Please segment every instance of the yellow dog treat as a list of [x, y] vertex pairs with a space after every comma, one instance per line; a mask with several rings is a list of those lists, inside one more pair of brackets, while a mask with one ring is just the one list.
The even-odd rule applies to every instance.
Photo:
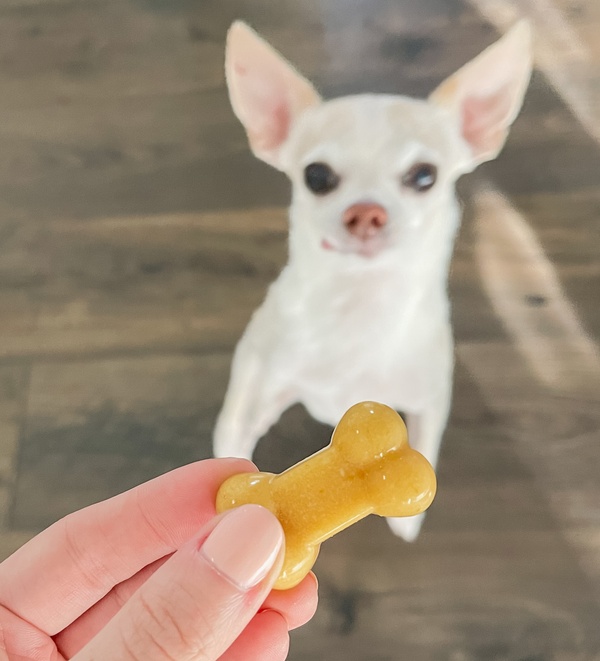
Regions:
[[387, 406], [373, 402], [363, 402], [349, 409], [336, 427], [330, 445], [278, 475], [260, 472], [234, 475], [223, 483], [218, 492], [216, 506], [218, 512], [249, 503], [259, 504], [271, 510], [278, 518], [285, 532], [286, 546], [283, 568], [275, 585], [275, 589], [288, 589], [295, 586], [308, 574], [316, 559], [322, 542], [371, 513], [392, 517], [416, 515], [426, 510], [433, 500], [436, 489], [436, 478], [432, 467], [424, 457], [408, 445], [406, 427], [398, 414]]

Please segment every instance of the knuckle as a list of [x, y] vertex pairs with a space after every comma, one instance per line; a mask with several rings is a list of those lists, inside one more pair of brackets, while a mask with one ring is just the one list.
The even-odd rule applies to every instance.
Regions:
[[[141, 591], [138, 596], [136, 614], [134, 625], [136, 636], [147, 653], [152, 652], [166, 661], [177, 661], [190, 652], [197, 644], [193, 637], [185, 632], [180, 623], [177, 613], [180, 609], [174, 609], [173, 605], [176, 600], [172, 598], [167, 599], [153, 595], [152, 600]], [[151, 654], [145, 654], [145, 656], [154, 656]]]
[[91, 553], [81, 543], [71, 516], [66, 516], [56, 524], [62, 527], [63, 547], [65, 552], [84, 581], [85, 588], [93, 592], [109, 590], [116, 582], [109, 568], [103, 564], [99, 555]]
[[0, 605], [0, 661], [16, 661], [24, 658], [30, 661], [57, 661], [60, 657], [56, 646], [51, 638], [13, 613], [8, 609]]

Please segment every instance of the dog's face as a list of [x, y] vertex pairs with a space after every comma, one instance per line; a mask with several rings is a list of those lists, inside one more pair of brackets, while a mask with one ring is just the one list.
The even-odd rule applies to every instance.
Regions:
[[431, 221], [451, 203], [456, 178], [498, 154], [521, 104], [531, 72], [530, 37], [527, 24], [518, 24], [510, 33], [440, 85], [426, 101], [399, 96], [356, 95], [323, 102], [311, 84], [245, 24], [237, 22], [229, 31], [226, 58], [227, 81], [234, 111], [246, 129], [252, 150], [258, 157], [285, 172], [293, 182], [293, 205], [315, 245], [324, 250], [372, 258], [399, 247], [410, 251], [431, 228]]
[[468, 154], [446, 112], [430, 103], [397, 96], [365, 95], [338, 99], [317, 105], [306, 110], [293, 128], [281, 154], [281, 166], [293, 182], [294, 207], [323, 249], [372, 257], [408, 242], [428, 229], [428, 221], [453, 192], [454, 182], [461, 171], [457, 164], [466, 161]]

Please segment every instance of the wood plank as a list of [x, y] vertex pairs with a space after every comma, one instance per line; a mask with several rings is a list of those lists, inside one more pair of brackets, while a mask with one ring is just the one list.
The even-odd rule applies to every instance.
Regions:
[[0, 325], [0, 360], [31, 356], [65, 357], [98, 354], [176, 350], [208, 350], [215, 345], [230, 347], [240, 335], [252, 311], [260, 302], [268, 285], [284, 263], [287, 222], [284, 209], [268, 208], [248, 211], [98, 219], [93, 221], [76, 220], [24, 225], [0, 249], [0, 300], [8, 323]]
[[22, 442], [19, 476], [11, 523], [14, 529], [41, 529], [72, 510], [111, 496], [179, 465], [210, 456], [212, 426], [225, 390], [229, 361], [229, 354], [214, 354], [205, 356], [182, 355], [58, 363], [36, 363], [33, 368], [29, 393], [29, 412], [27, 428]]
[[600, 247], [597, 224], [589, 220], [597, 218], [600, 208], [600, 186], [596, 186], [587, 189], [522, 195], [514, 198], [516, 205], [526, 216], [531, 223], [548, 258], [554, 263], [562, 285], [581, 318], [584, 326], [592, 336], [598, 337], [600, 326], [600, 306], [597, 305], [600, 288]]
[[14, 502], [15, 492], [18, 470], [18, 463], [21, 435], [25, 422], [29, 368], [24, 365], [0, 367], [0, 537], [3, 536], [10, 524], [10, 519]]
[[[590, 549], [600, 530], [596, 505], [600, 497], [600, 486], [597, 477], [600, 472], [600, 458], [597, 445], [600, 422], [597, 387], [580, 393], [552, 392], [535, 383], [519, 355], [511, 345], [487, 344], [459, 346], [459, 355], [480, 387], [487, 404], [500, 417], [507, 434], [516, 440], [518, 452], [544, 490], [547, 499], [567, 530], [585, 529], [586, 535], [571, 534], [570, 538], [585, 559], [583, 564], [590, 572], [596, 591], [600, 596], [600, 583], [596, 580], [600, 573], [600, 565], [597, 554], [594, 562]], [[599, 374], [590, 374], [589, 383], [598, 383]]]
[[8, 531], [4, 530], [0, 532], [0, 562], [13, 553], [31, 539], [35, 534], [34, 530], [30, 532], [26, 531]]

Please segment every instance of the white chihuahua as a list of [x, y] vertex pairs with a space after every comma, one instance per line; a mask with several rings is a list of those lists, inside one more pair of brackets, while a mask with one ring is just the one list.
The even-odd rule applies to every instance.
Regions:
[[[460, 217], [454, 186], [458, 177], [499, 154], [526, 91], [532, 67], [529, 26], [523, 22], [440, 85], [426, 101], [391, 95], [355, 95], [324, 102], [306, 79], [244, 23], [237, 22], [229, 29], [226, 52], [226, 77], [233, 109], [245, 128], [254, 155], [286, 173], [292, 181], [293, 197], [290, 212], [289, 263], [271, 286], [263, 304], [255, 313], [235, 351], [230, 384], [215, 430], [214, 451], [217, 456], [250, 457], [258, 441], [290, 405], [301, 401], [315, 419], [334, 426], [349, 406], [363, 400], [377, 400], [405, 413], [411, 442], [435, 466], [450, 407], [453, 370], [453, 345], [447, 284], [449, 265]], [[421, 516], [388, 520], [393, 531], [407, 540], [415, 540], [423, 521]]]

